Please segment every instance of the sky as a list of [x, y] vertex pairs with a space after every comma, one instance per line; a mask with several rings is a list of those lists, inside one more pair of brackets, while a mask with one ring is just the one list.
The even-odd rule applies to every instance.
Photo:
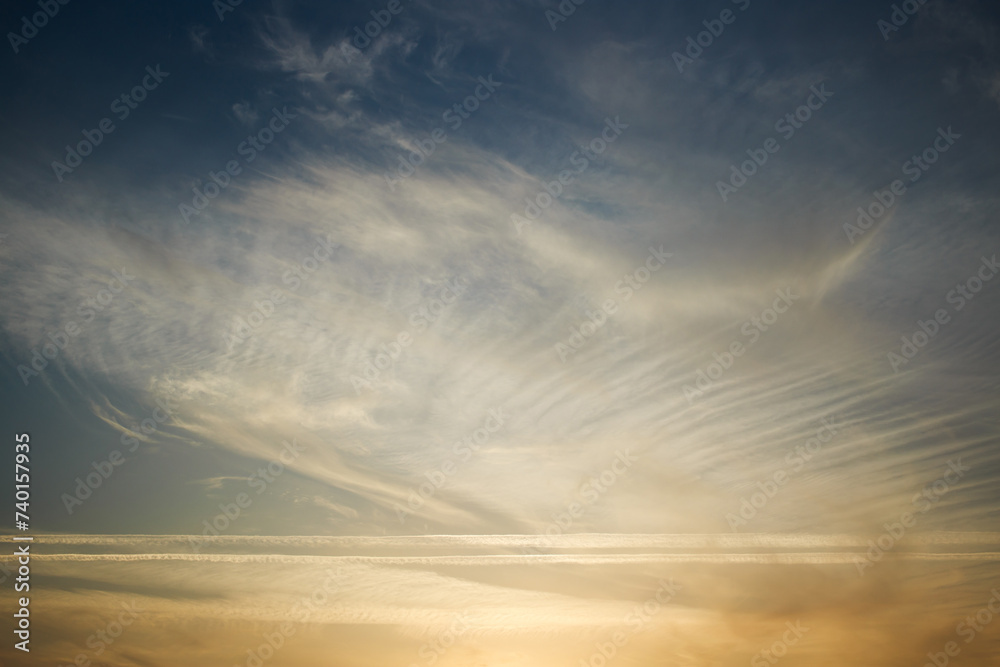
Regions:
[[[1000, 399], [998, 188], [1000, 168], [1000, 13], [986, 0], [827, 3], [378, 0], [374, 3], [246, 0], [106, 5], [17, 0], [0, 10], [5, 45], [0, 66], [0, 405], [12, 466], [20, 433], [30, 439], [30, 529], [0, 525], [6, 637], [16, 626], [14, 535], [32, 535], [30, 652], [0, 644], [0, 665], [150, 666], [654, 666], [1000, 665]], [[4, 475], [3, 498], [15, 498], [15, 480]]]

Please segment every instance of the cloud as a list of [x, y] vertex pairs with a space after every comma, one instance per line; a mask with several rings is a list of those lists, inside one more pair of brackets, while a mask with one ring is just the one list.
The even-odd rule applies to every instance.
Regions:
[[[167, 625], [190, 641], [172, 644], [173, 655], [191, 665], [214, 664], [256, 649], [265, 636], [291, 620], [294, 630], [280, 650], [282, 659], [296, 661], [335, 638], [339, 650], [359, 656], [387, 656], [397, 661], [418, 660], [450, 629], [464, 628], [439, 658], [447, 664], [516, 650], [533, 655], [587, 653], [618, 631], [629, 637], [624, 653], [640, 660], [656, 654], [667, 641], [677, 650], [707, 661], [722, 651], [751, 655], [775, 642], [789, 620], [809, 629], [808, 640], [796, 647], [795, 656], [812, 664], [835, 664], [862, 649], [840, 637], [857, 630], [857, 613], [864, 612], [863, 650], [883, 657], [888, 665], [902, 664], [952, 631], [929, 613], [913, 614], [916, 604], [926, 612], [954, 609], [955, 597], [946, 602], [934, 596], [951, 583], [946, 567], [963, 569], [970, 579], [957, 604], [973, 611], [989, 598], [990, 579], [975, 566], [996, 559], [997, 533], [917, 533], [911, 546], [988, 549], [979, 553], [907, 553], [905, 558], [882, 564], [861, 578], [845, 556], [856, 556], [863, 538], [845, 535], [566, 535], [556, 539], [565, 554], [548, 556], [502, 555], [505, 551], [540, 541], [535, 535], [426, 536], [378, 538], [336, 537], [217, 537], [210, 549], [223, 548], [230, 553], [168, 553], [183, 546], [186, 536], [38, 536], [33, 561], [40, 588], [32, 597], [48, 611], [38, 619], [40, 632], [62, 623], [65, 639], [37, 647], [46, 659], [88, 650], [82, 639], [107, 625], [124, 603], [142, 611], [108, 651], [110, 664], [158, 651], [166, 639], [155, 629]], [[930, 636], [908, 648], [894, 643], [900, 629], [917, 625]], [[386, 556], [397, 549], [406, 552], [443, 550], [451, 556]], [[341, 555], [277, 555], [299, 549], [335, 551]], [[636, 553], [632, 550], [662, 550], [666, 553]], [[382, 556], [345, 554], [383, 552]]]
[[232, 106], [233, 112], [241, 123], [247, 126], [252, 127], [256, 125], [259, 118], [258, 112], [247, 102], [238, 102]]

